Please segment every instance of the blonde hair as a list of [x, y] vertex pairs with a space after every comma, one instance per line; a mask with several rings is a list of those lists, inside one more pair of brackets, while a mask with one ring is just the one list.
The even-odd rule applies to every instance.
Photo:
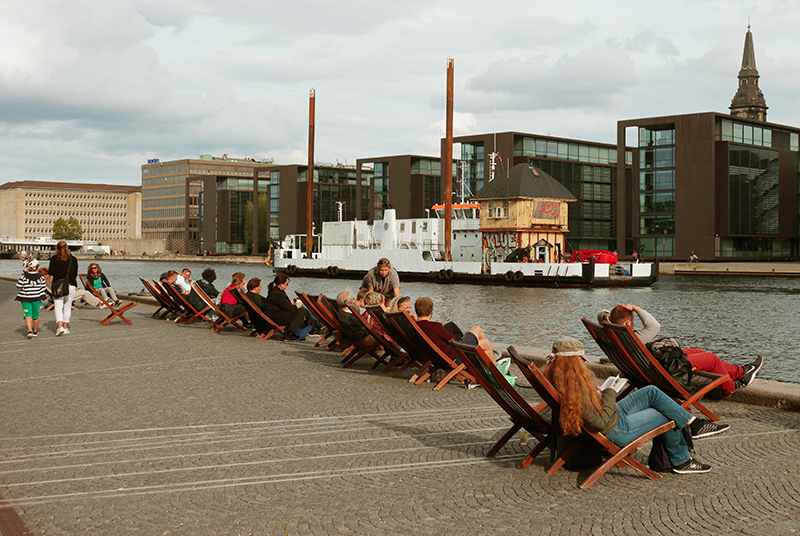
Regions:
[[364, 297], [364, 301], [365, 305], [376, 305], [384, 302], [384, 297], [379, 293], [373, 291], [367, 293]]

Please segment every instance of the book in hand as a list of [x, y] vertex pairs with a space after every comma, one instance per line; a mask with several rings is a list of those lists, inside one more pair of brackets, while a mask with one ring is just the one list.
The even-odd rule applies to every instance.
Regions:
[[627, 383], [627, 378], [622, 378], [618, 375], [608, 377], [599, 388], [601, 391], [610, 388], [614, 389], [618, 394], [624, 388]]

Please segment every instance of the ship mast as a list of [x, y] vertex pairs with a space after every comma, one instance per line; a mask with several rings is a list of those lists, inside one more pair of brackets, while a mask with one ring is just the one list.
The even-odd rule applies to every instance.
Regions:
[[452, 169], [453, 135], [453, 95], [454, 63], [453, 58], [448, 58], [447, 65], [446, 121], [446, 134], [444, 163], [444, 176], [445, 190], [444, 194], [445, 214], [445, 240], [444, 261], [452, 261], [451, 242], [452, 244]]
[[313, 243], [313, 192], [314, 170], [314, 149], [315, 127], [315, 89], [311, 87], [309, 102], [309, 131], [308, 154], [307, 185], [307, 205], [306, 209], [307, 213], [306, 226], [307, 235], [306, 246], [306, 255], [308, 259], [312, 259]]

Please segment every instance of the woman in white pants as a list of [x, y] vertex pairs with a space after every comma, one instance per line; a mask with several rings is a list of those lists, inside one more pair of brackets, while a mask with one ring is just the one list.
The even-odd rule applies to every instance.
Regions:
[[78, 265], [77, 260], [69, 251], [66, 241], [62, 240], [57, 243], [56, 252], [50, 260], [49, 273], [53, 278], [52, 287], [54, 298], [54, 310], [58, 328], [56, 332], [56, 336], [70, 333], [68, 327], [71, 315], [72, 302], [77, 288]]

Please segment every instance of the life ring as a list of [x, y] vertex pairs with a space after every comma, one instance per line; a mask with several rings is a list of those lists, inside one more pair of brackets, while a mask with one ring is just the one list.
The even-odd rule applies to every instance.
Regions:
[[516, 271], [513, 275], [513, 279], [515, 282], [519, 282], [523, 281], [524, 277], [524, 275], [522, 271]]
[[504, 274], [504, 277], [507, 282], [508, 281], [512, 281], [512, 280], [514, 276], [514, 272], [510, 270]]
[[296, 273], [297, 271], [297, 266], [295, 265], [288, 265], [286, 269], [286, 272], [291, 275]]
[[338, 276], [339, 272], [339, 270], [338, 266], [332, 266], [334, 265], [327, 267], [327, 272], [330, 276], [334, 277]]
[[444, 280], [446, 276], [445, 269], [441, 269], [438, 273], [438, 277], [440, 280]]
[[452, 280], [454, 277], [454, 271], [451, 269], [446, 269], [444, 275], [446, 280]]

